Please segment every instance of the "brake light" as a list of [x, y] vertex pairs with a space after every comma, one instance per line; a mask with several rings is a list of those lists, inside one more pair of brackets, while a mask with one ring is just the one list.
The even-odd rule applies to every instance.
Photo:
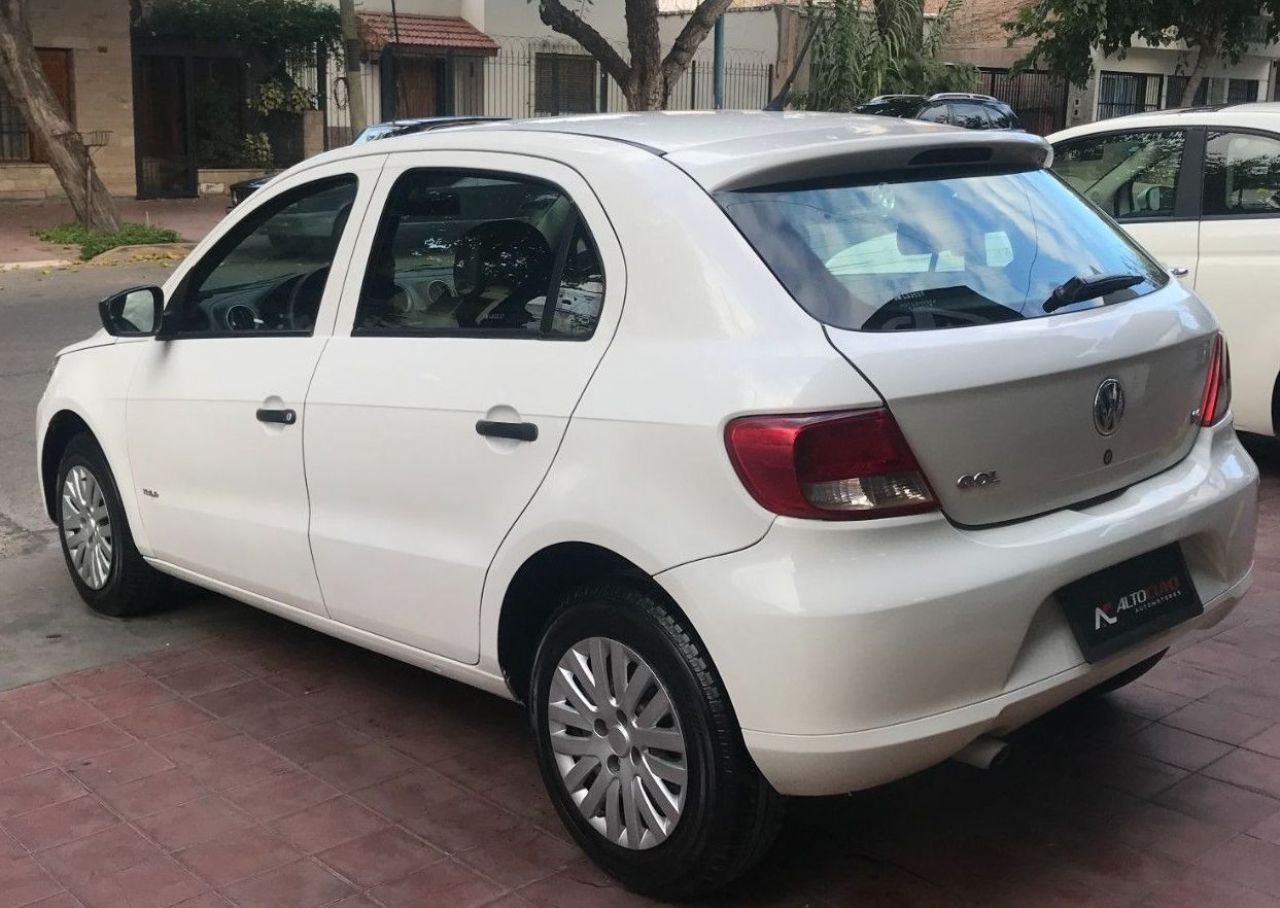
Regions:
[[731, 421], [726, 430], [726, 442], [731, 461], [749, 493], [764, 507], [778, 515], [827, 520], [857, 520], [919, 513], [936, 509], [937, 501], [897, 424], [886, 408], [848, 413], [746, 417]]
[[1220, 332], [1213, 342], [1200, 411], [1202, 426], [1212, 426], [1226, 416], [1231, 400], [1231, 384], [1229, 354], [1225, 339]]

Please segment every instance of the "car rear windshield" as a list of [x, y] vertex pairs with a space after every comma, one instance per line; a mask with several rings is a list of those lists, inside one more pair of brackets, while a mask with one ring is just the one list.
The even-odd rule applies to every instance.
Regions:
[[[716, 200], [793, 297], [814, 317], [837, 328], [874, 331], [951, 328], [1038, 317], [1120, 302], [1151, 292], [1167, 283], [1168, 275], [1102, 215], [1047, 170], [957, 175], [953, 178], [853, 179], [725, 191]], [[1102, 295], [1081, 292], [1079, 279], [1132, 275], [1131, 285]]]

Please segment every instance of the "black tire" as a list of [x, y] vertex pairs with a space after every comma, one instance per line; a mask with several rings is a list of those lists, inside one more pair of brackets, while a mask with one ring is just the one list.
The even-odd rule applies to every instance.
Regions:
[[[99, 446], [90, 434], [82, 433], [72, 438], [65, 448], [58, 467], [55, 507], [60, 543], [69, 574], [80, 596], [89, 607], [100, 614], [121, 618], [147, 614], [163, 608], [171, 597], [173, 586], [169, 578], [146, 563], [135, 546], [116, 483]], [[82, 579], [73, 562], [64, 521], [62, 498], [68, 472], [78, 466], [88, 471], [101, 489], [111, 529], [112, 555], [105, 583], [96, 590]]]
[[[662, 899], [679, 900], [697, 897], [726, 886], [758, 862], [775, 838], [782, 820], [783, 800], [757, 770], [746, 750], [734, 712], [709, 656], [680, 614], [640, 583], [606, 582], [581, 587], [568, 596], [547, 627], [535, 657], [528, 702], [540, 770], [557, 812], [576, 842], [601, 868], [635, 892]], [[621, 643], [649, 665], [667, 692], [685, 739], [687, 782], [683, 787], [684, 807], [666, 839], [646, 849], [628, 848], [611, 840], [584, 817], [566, 787], [550, 741], [549, 700], [553, 676], [562, 657], [578, 642], [593, 637], [605, 637]]]
[[1113, 692], [1139, 679], [1157, 665], [1169, 650], [1165, 649], [1102, 682], [1090, 691], [1090, 695], [1100, 695]]

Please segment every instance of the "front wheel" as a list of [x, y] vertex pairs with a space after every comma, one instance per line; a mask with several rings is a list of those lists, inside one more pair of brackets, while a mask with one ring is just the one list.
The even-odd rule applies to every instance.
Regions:
[[161, 608], [171, 588], [168, 578], [147, 564], [135, 546], [114, 479], [100, 448], [91, 436], [81, 433], [68, 442], [59, 465], [56, 511], [62, 550], [72, 580], [81, 598], [95, 611], [113, 617], [126, 617], [144, 614]]
[[706, 652], [678, 613], [647, 590], [619, 582], [584, 587], [569, 596], [543, 636], [535, 661], [529, 705], [541, 773], [559, 815], [579, 845], [601, 867], [634, 891], [661, 898], [680, 899], [699, 896], [728, 884], [754, 864], [772, 842], [781, 820], [781, 798], [760, 775], [746, 750], [722, 684]]

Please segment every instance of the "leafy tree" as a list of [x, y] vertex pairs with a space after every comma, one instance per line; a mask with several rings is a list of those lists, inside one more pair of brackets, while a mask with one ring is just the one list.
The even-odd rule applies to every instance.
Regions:
[[98, 176], [91, 158], [84, 147], [72, 138], [73, 126], [47, 81], [34, 45], [26, 10], [26, 0], [0, 0], [0, 79], [21, 111], [27, 125], [41, 145], [80, 223], [93, 230], [112, 232], [119, 230], [120, 222], [114, 201]]
[[926, 29], [920, 0], [877, 0], [871, 10], [858, 0], [834, 0], [828, 5], [811, 5], [809, 15], [818, 17], [808, 91], [796, 99], [797, 105], [810, 110], [848, 111], [878, 95], [887, 93], [928, 94], [944, 91], [973, 90], [977, 81], [977, 71], [972, 65], [944, 63], [938, 57], [963, 0], [948, 0]]
[[719, 18], [730, 7], [731, 0], [701, 0], [689, 17], [667, 54], [663, 57], [659, 29], [659, 0], [625, 0], [625, 15], [629, 60], [624, 59], [621, 53], [577, 12], [567, 8], [561, 0], [538, 0], [539, 15], [544, 24], [578, 42], [620, 86], [631, 110], [665, 109], [672, 88], [688, 66], [698, 48]]
[[1251, 42], [1270, 43], [1280, 35], [1280, 0], [1034, 0], [1022, 6], [1005, 26], [1012, 39], [1029, 39], [1035, 43], [1018, 64], [1022, 68], [1040, 65], [1057, 72], [1075, 84], [1084, 86], [1092, 72], [1092, 50], [1122, 57], [1137, 42], [1166, 47], [1182, 44], [1192, 59], [1179, 106], [1192, 103], [1210, 62], [1220, 56], [1237, 63]]

